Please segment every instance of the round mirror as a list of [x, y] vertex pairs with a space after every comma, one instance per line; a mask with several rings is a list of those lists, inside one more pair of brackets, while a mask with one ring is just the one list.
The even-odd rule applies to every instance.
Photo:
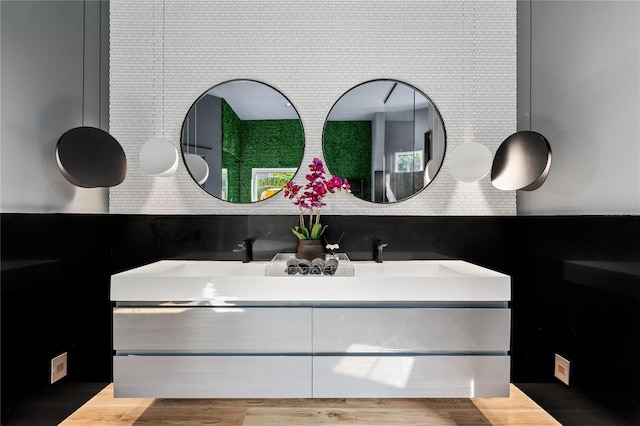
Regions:
[[353, 194], [362, 199], [377, 203], [390, 203], [407, 199], [424, 189], [433, 179], [442, 166], [446, 147], [446, 135], [443, 121], [436, 107], [425, 94], [409, 84], [394, 80], [383, 79], [365, 82], [351, 89], [341, 96], [331, 109], [325, 122], [323, 134], [323, 147], [325, 162], [331, 174], [345, 178], [350, 182]]
[[[233, 80], [216, 85], [199, 97], [190, 108], [183, 123], [181, 135], [181, 148], [185, 163], [192, 176], [208, 193], [222, 200], [237, 203], [248, 203], [263, 200], [276, 194], [292, 179], [301, 163], [304, 149], [304, 133], [300, 117], [291, 103], [282, 93], [270, 86], [260, 82], [249, 80]], [[208, 167], [208, 173], [203, 181], [202, 166], [191, 171], [190, 164], [196, 164], [193, 160], [194, 156], [202, 158]]]

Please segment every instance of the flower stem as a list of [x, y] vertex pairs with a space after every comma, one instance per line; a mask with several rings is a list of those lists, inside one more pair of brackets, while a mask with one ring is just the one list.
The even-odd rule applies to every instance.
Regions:
[[303, 226], [304, 228], [304, 219], [303, 214], [303, 210], [300, 206], [299, 211], [299, 219], [301, 229]]

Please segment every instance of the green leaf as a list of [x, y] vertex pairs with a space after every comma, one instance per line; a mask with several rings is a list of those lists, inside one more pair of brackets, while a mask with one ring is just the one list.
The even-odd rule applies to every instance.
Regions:
[[308, 240], [309, 238], [309, 232], [305, 227], [295, 226], [295, 227], [291, 229], [292, 233], [297, 236], [300, 240]]
[[327, 227], [329, 225], [322, 226], [322, 224], [318, 223], [314, 224], [312, 228], [311, 233], [310, 239], [314, 239], [315, 240], [319, 239]]

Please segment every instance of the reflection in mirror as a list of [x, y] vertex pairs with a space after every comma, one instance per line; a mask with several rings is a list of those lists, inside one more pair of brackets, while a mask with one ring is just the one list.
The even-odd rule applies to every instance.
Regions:
[[332, 174], [348, 179], [354, 194], [361, 199], [378, 203], [391, 203], [411, 197], [420, 191], [434, 179], [443, 162], [446, 145], [444, 123], [435, 105], [420, 91], [408, 84], [393, 80], [373, 80], [356, 86], [340, 97], [328, 114], [323, 133], [323, 148], [326, 164]]
[[[292, 178], [301, 163], [304, 149], [304, 133], [298, 113], [286, 97], [274, 88], [263, 83], [249, 80], [233, 80], [216, 85], [197, 99], [190, 109], [183, 123], [181, 139], [182, 154], [185, 159], [192, 154], [204, 158], [210, 171], [205, 181], [199, 182], [206, 191], [219, 199], [237, 203], [248, 203], [265, 199], [275, 195]], [[190, 170], [191, 175], [195, 178], [196, 170]]]

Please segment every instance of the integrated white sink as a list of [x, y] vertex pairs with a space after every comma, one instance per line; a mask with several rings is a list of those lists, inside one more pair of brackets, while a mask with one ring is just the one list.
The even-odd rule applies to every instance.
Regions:
[[150, 276], [173, 277], [216, 277], [239, 276], [264, 276], [265, 266], [268, 262], [258, 262], [242, 263], [238, 261], [207, 261], [185, 260], [167, 260], [157, 262], [124, 272], [117, 275], [124, 275], [134, 277], [146, 277]]
[[461, 277], [496, 276], [496, 272], [466, 262], [453, 260], [449, 261], [412, 260], [414, 261], [386, 261], [382, 263], [369, 262], [365, 261], [361, 262], [354, 262], [355, 265], [356, 275], [369, 277], [374, 276], [413, 277], [417, 278], [420, 277], [430, 278], [437, 277]]
[[111, 301], [163, 301], [205, 303], [213, 305], [247, 302], [339, 302], [344, 301], [383, 302], [432, 301], [499, 301], [510, 300], [510, 277], [506, 275], [463, 261], [455, 260], [419, 260], [374, 262], [370, 261], [353, 261], [355, 276], [264, 276], [268, 262], [209, 261], [163, 260], [111, 276]]

